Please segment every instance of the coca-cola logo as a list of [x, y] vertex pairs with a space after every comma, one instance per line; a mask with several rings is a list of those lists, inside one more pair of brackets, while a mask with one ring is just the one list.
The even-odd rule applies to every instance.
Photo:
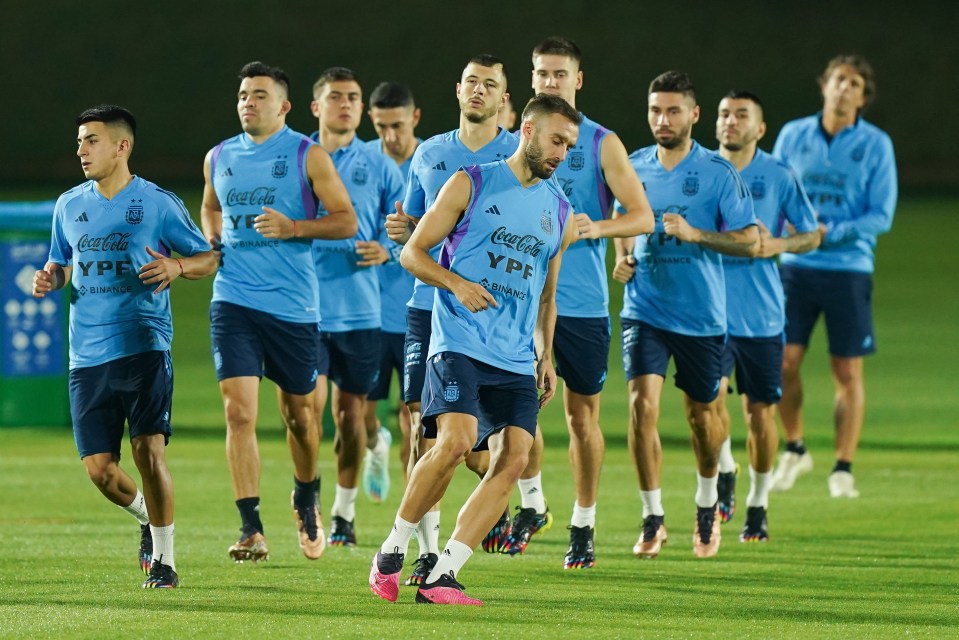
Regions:
[[545, 241], [541, 240], [536, 236], [532, 234], [522, 235], [510, 233], [505, 226], [501, 226], [492, 233], [490, 240], [495, 244], [508, 246], [512, 249], [534, 257], [539, 255], [543, 246], [545, 245]]
[[227, 195], [226, 206], [251, 205], [272, 205], [275, 201], [274, 193], [276, 189], [275, 187], [259, 187], [248, 191], [239, 191], [231, 188]]
[[78, 252], [97, 251], [105, 252], [110, 251], [126, 251], [128, 248], [128, 240], [131, 234], [129, 233], [114, 232], [101, 237], [91, 237], [85, 234], [80, 238], [77, 244], [77, 248]]

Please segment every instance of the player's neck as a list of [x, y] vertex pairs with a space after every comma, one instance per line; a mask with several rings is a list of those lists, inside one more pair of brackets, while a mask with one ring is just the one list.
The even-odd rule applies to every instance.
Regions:
[[247, 134], [255, 144], [262, 144], [278, 132], [285, 126], [285, 122], [281, 121], [274, 127], [267, 131], [260, 132], [256, 134], [247, 133]]
[[458, 136], [461, 142], [469, 149], [474, 152], [485, 146], [493, 140], [498, 134], [499, 129], [497, 125], [497, 121], [495, 116], [478, 123], [470, 121], [461, 114], [460, 119], [460, 124]]
[[692, 138], [684, 140], [683, 144], [669, 150], [661, 145], [657, 145], [657, 156], [662, 166], [668, 171], [676, 167], [688, 154], [691, 150], [692, 146]]
[[110, 175], [94, 182], [98, 192], [107, 200], [111, 200], [124, 189], [129, 185], [133, 178], [133, 176], [126, 165], [118, 166]]
[[835, 136], [844, 129], [854, 125], [857, 119], [857, 115], [855, 112], [851, 113], [841, 113], [834, 111], [824, 111], [821, 120], [822, 128], [831, 136]]
[[744, 170], [752, 161], [756, 153], [756, 144], [752, 143], [743, 147], [738, 150], [730, 150], [720, 144], [719, 152], [721, 157], [729, 161], [740, 172]]
[[540, 182], [540, 178], [534, 176], [528, 164], [525, 160], [525, 147], [521, 146], [513, 155], [506, 159], [507, 164], [518, 180], [523, 188], [527, 188]]
[[326, 152], [331, 154], [341, 148], [348, 146], [356, 136], [355, 130], [344, 132], [338, 132], [332, 131], [321, 126], [319, 130], [319, 140], [320, 144]]

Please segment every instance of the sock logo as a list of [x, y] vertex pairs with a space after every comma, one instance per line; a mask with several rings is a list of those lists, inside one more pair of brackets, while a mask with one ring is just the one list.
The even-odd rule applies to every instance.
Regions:
[[533, 487], [527, 492], [527, 496], [528, 495], [534, 494], [539, 492], [539, 490], [537, 487]]

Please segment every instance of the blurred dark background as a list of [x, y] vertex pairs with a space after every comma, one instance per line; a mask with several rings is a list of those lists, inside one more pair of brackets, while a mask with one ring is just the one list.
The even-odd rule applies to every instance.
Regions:
[[[311, 84], [321, 70], [332, 65], [350, 66], [360, 74], [366, 94], [382, 79], [410, 84], [424, 113], [418, 133], [425, 138], [458, 125], [453, 89], [466, 59], [474, 53], [491, 52], [506, 60], [514, 103], [520, 109], [530, 95], [530, 50], [543, 37], [557, 33], [574, 39], [584, 51], [585, 84], [576, 105], [591, 117], [618, 132], [629, 150], [652, 143], [645, 119], [645, 92], [651, 78], [669, 68], [688, 70], [696, 84], [704, 116], [693, 133], [705, 146], [714, 147], [715, 105], [728, 88], [748, 88], [766, 101], [769, 131], [761, 146], [769, 150], [783, 122], [818, 111], [821, 100], [815, 80], [829, 58], [840, 52], [859, 52], [872, 61], [878, 76], [878, 98], [865, 117], [890, 133], [895, 144], [903, 191], [959, 191], [959, 121], [948, 111], [959, 91], [959, 4], [940, 2], [742, 2], [730, 3], [568, 2], [322, 2], [318, 1], [172, 2], [16, 2], [6, 2], [0, 27], [0, 50], [6, 71], [0, 111], [5, 129], [0, 186], [8, 192], [56, 185], [58, 192], [83, 180], [75, 156], [75, 115], [92, 104], [111, 101], [127, 106], [137, 115], [140, 129], [132, 165], [136, 172], [162, 184], [194, 189], [202, 185], [201, 164], [205, 152], [220, 140], [240, 132], [235, 109], [236, 71], [254, 58], [285, 68], [293, 81], [290, 126], [306, 133], [316, 128], [309, 111]], [[364, 120], [360, 137], [374, 138], [372, 127]]]

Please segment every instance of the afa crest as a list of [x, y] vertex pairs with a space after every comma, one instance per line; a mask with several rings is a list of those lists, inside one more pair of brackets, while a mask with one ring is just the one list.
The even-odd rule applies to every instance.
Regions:
[[133, 225], [139, 224], [142, 222], [144, 215], [144, 210], [142, 206], [138, 204], [134, 204], [129, 207], [126, 212], [125, 217], [126, 222]]
[[687, 196], [694, 196], [698, 194], [699, 190], [699, 180], [697, 176], [693, 175], [691, 176], [687, 176], [683, 182], [682, 189], [683, 194]]
[[279, 160], [274, 163], [272, 171], [272, 176], [278, 179], [286, 177], [288, 173], [288, 166], [286, 160]]
[[764, 181], [760, 180], [754, 180], [750, 186], [751, 193], [754, 200], [761, 200], [765, 197], [766, 193], [766, 186]]
[[852, 160], [856, 162], [860, 162], [864, 159], [865, 153], [865, 145], [861, 145], [854, 149], [851, 155]]
[[456, 381], [452, 381], [445, 387], [444, 392], [444, 401], [451, 403], [458, 401], [460, 395], [457, 382]]
[[544, 210], [541, 217], [540, 224], [544, 232], [548, 233], [552, 233], [552, 221], [551, 212], [547, 210]]
[[368, 171], [366, 166], [358, 166], [353, 169], [352, 176], [352, 182], [357, 185], [365, 185], [368, 181]]
[[571, 170], [579, 171], [585, 166], [585, 162], [584, 153], [580, 151], [574, 151], [569, 154], [568, 160], [569, 166]]

